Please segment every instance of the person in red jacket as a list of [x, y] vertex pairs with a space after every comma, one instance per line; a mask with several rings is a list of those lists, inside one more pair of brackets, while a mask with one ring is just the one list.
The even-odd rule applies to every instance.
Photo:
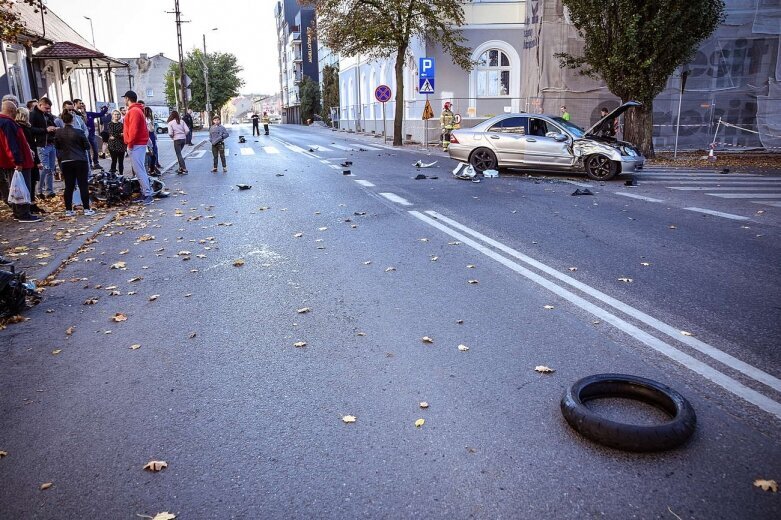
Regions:
[[[16, 123], [15, 118], [17, 113], [18, 99], [11, 95], [5, 95], [3, 99], [0, 114], [0, 196], [7, 204], [10, 190], [10, 184], [16, 172], [25, 177], [25, 184], [29, 186], [31, 168], [35, 165], [32, 152], [21, 127]], [[22, 222], [35, 222], [41, 219], [30, 214], [30, 203], [24, 204], [10, 204], [16, 220]]]
[[141, 186], [142, 198], [137, 201], [148, 205], [153, 202], [149, 179], [146, 171], [145, 162], [149, 132], [144, 112], [144, 106], [138, 102], [137, 94], [130, 89], [124, 94], [125, 103], [128, 108], [124, 120], [123, 137], [131, 162], [132, 168]]

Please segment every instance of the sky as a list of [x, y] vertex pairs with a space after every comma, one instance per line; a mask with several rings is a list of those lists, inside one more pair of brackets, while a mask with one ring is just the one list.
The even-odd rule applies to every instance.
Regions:
[[[278, 56], [274, 10], [276, 0], [179, 0], [183, 19], [191, 22], [182, 24], [183, 53], [195, 47], [202, 48], [204, 32], [206, 34], [207, 52], [228, 52], [234, 54], [245, 71], [241, 75], [245, 82], [242, 93], [273, 94], [279, 90]], [[108, 0], [47, 0], [46, 5], [86, 39], [91, 42], [90, 22], [84, 16], [92, 17], [96, 47], [109, 56], [117, 58], [137, 57], [142, 53], [153, 55], [162, 52], [168, 57], [178, 61], [175, 15], [165, 13], [174, 9], [174, 0], [134, 0], [130, 1]]]

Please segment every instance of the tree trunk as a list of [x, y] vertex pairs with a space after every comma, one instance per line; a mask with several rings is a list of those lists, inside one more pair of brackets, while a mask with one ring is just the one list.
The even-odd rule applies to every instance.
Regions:
[[626, 111], [624, 115], [624, 127], [623, 140], [627, 141], [635, 145], [646, 158], [653, 158], [655, 154], [653, 146], [653, 100], [645, 102], [642, 107], [632, 108]]
[[402, 128], [404, 115], [404, 79], [403, 75], [404, 69], [404, 63], [407, 47], [398, 48], [395, 65], [396, 85], [396, 89], [393, 134], [393, 146], [402, 146], [403, 142]]

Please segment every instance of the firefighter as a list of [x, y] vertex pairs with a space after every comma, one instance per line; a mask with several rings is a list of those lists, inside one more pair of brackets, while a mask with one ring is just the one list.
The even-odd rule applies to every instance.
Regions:
[[455, 125], [455, 117], [451, 109], [452, 104], [449, 102], [445, 102], [440, 119], [442, 138], [442, 143], [443, 151], [447, 151], [450, 143], [450, 134]]

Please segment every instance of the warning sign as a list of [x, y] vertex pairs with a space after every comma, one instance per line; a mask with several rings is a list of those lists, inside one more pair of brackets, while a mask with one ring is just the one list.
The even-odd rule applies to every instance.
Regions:
[[419, 78], [419, 93], [424, 94], [435, 94], [434, 85], [434, 78]]

